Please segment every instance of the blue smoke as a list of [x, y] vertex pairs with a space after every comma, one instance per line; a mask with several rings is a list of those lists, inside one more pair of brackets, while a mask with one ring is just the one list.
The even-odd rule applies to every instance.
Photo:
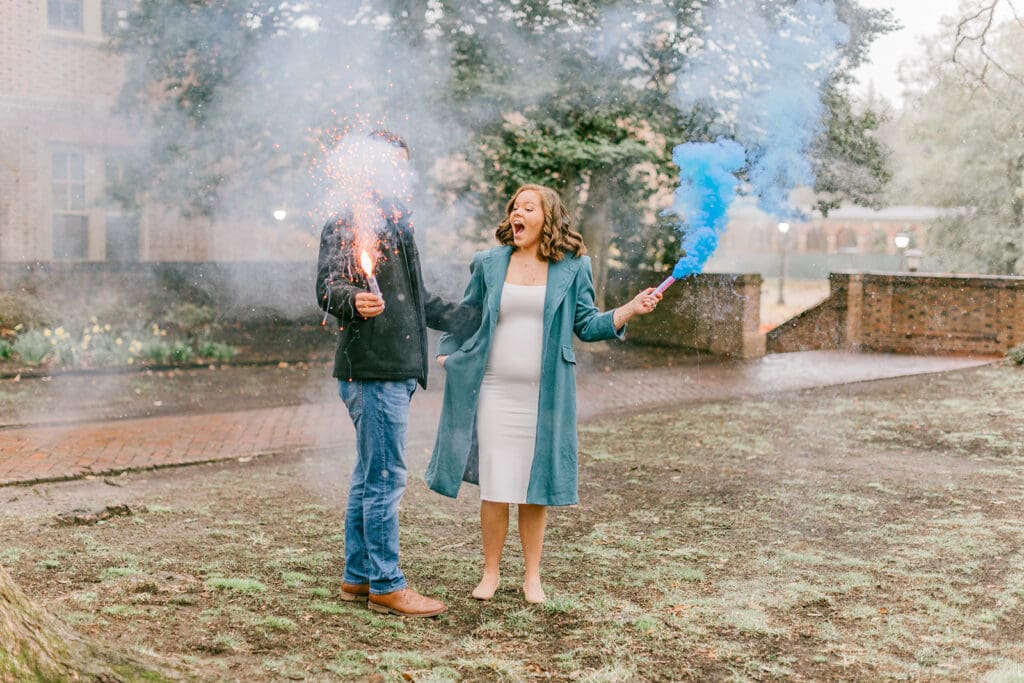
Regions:
[[715, 143], [686, 143], [673, 148], [673, 160], [680, 168], [681, 185], [675, 192], [674, 209], [677, 215], [684, 217], [687, 228], [683, 234], [681, 246], [685, 254], [674, 267], [672, 277], [679, 279], [700, 271], [717, 246], [720, 235], [728, 221], [728, 209], [735, 197], [738, 180], [736, 174], [744, 165], [746, 157], [743, 147], [730, 139], [720, 138]]
[[[800, 186], [813, 186], [815, 177], [809, 153], [824, 129], [827, 110], [822, 100], [823, 90], [842, 57], [840, 49], [849, 39], [849, 28], [838, 20], [832, 0], [799, 0], [793, 4], [756, 2], [752, 0], [720, 0], [707, 17], [701, 53], [694, 58], [686, 75], [680, 80], [678, 96], [684, 108], [702, 104], [719, 113], [717, 153], [691, 151], [702, 146], [689, 143], [676, 147], [672, 157], [680, 167], [681, 185], [676, 196], [676, 212], [685, 219], [686, 229], [683, 245], [687, 255], [675, 266], [673, 277], [699, 272], [715, 247], [727, 221], [726, 214], [736, 194], [737, 175], [746, 160], [746, 192], [757, 197], [760, 209], [781, 220], [802, 220], [801, 212], [789, 203], [789, 192]], [[709, 154], [718, 163], [732, 172], [707, 173], [699, 160], [701, 154]], [[726, 141], [740, 149], [726, 152]]]
[[746, 147], [750, 161], [748, 179], [763, 211], [780, 219], [801, 219], [800, 213], [788, 202], [789, 192], [799, 186], [813, 187], [815, 176], [809, 154], [813, 144], [824, 130], [827, 109], [822, 101], [822, 90], [841, 57], [839, 48], [849, 40], [849, 29], [837, 19], [832, 2], [801, 1], [779, 18], [777, 32], [767, 43], [768, 62], [756, 74], [757, 86], [749, 92], [736, 125], [736, 137]]

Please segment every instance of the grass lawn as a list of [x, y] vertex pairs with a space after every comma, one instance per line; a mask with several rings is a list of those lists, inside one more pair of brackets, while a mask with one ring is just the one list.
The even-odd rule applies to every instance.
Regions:
[[[428, 492], [421, 480], [431, 443], [419, 438], [409, 445], [411, 483], [402, 507], [402, 564], [413, 586], [450, 604], [448, 614], [427, 621], [386, 617], [338, 599], [345, 484], [352, 454], [318, 452], [128, 475], [111, 484], [96, 480], [0, 489], [0, 561], [30, 595], [79, 629], [122, 647], [146, 650], [182, 661], [204, 680], [566, 681], [783, 680], [1024, 680], [1024, 367], [993, 367], [717, 403], [690, 404], [678, 410], [596, 421], [581, 426], [581, 506], [551, 510], [544, 565], [547, 604], [527, 605], [520, 590], [522, 560], [514, 527], [507, 546], [502, 588], [489, 603], [469, 597], [480, 571], [476, 490], [455, 502]], [[91, 526], [60, 526], [54, 517], [74, 507], [99, 507], [125, 502], [136, 512]]]

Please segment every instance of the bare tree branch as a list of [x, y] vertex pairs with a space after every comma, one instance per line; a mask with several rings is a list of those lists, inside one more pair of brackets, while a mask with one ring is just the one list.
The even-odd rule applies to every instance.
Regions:
[[[1024, 78], [1010, 71], [990, 52], [988, 38], [995, 25], [997, 9], [1001, 2], [1006, 2], [1016, 22], [1024, 28], [1024, 21], [1011, 0], [990, 0], [990, 2], [980, 4], [974, 13], [961, 17], [957, 24], [954, 47], [951, 62], [956, 65], [975, 82], [975, 88], [989, 88], [989, 72], [991, 68], [1024, 87]], [[970, 64], [969, 55], [960, 58], [974, 46], [981, 58], [981, 69]], [[978, 23], [982, 24], [977, 30], [973, 30]]]
[[1015, 21], [1024, 29], [1024, 18], [1018, 11], [1014, 4], [1014, 0], [1006, 0], [1007, 3], [1013, 15]]

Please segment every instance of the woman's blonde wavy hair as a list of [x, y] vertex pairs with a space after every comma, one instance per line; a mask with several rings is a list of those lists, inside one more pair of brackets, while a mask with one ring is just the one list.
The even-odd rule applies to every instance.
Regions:
[[510, 218], [516, 198], [524, 191], [533, 190], [539, 194], [544, 214], [544, 222], [542, 226], [538, 254], [542, 259], [551, 262], [560, 261], [568, 252], [580, 257], [586, 253], [586, 248], [581, 234], [573, 229], [570, 215], [559, 194], [551, 188], [535, 184], [527, 184], [518, 188], [507, 204], [505, 216], [494, 234], [500, 244], [514, 246], [513, 232]]

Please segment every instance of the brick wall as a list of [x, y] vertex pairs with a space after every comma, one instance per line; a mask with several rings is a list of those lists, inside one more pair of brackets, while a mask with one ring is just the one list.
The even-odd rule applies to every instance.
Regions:
[[[109, 318], [109, 311], [142, 308], [155, 312], [182, 301], [213, 306], [223, 317], [241, 319], [251, 315], [269, 315], [296, 320], [320, 320], [314, 294], [315, 260], [306, 263], [258, 261], [250, 262], [152, 262], [130, 263], [69, 262], [0, 263], [0, 292], [25, 293], [54, 311], [70, 305], [88, 308], [86, 314]], [[760, 275], [700, 274], [670, 286], [656, 312], [629, 322], [629, 342], [690, 349], [739, 358], [759, 357], [765, 353], [765, 335], [759, 332]], [[641, 289], [658, 283], [664, 276], [620, 271], [611, 273], [607, 299], [609, 309], [629, 300]], [[441, 285], [434, 288], [457, 300], [463, 287], [454, 295]], [[459, 267], [460, 277], [468, 280], [468, 270]], [[451, 270], [444, 272], [445, 279], [452, 280]], [[431, 280], [436, 281], [441, 273], [437, 270]]]
[[111, 114], [123, 79], [123, 59], [107, 51], [100, 25], [100, 0], [84, 0], [82, 31], [57, 30], [48, 25], [46, 0], [3, 0], [0, 4], [0, 260], [48, 259], [53, 257], [51, 177], [53, 152], [68, 150], [84, 155], [86, 166], [85, 212], [89, 219], [89, 259], [104, 259], [104, 229], [105, 209], [101, 205], [105, 181], [103, 164], [106, 157], [132, 143], [134, 137], [126, 122]]
[[6, 96], [17, 100], [54, 104], [58, 103], [97, 106], [109, 109], [118, 94], [123, 77], [122, 59], [110, 53], [103, 47], [106, 39], [100, 28], [100, 0], [84, 0], [83, 26], [81, 31], [59, 30], [48, 26], [46, 0], [5, 0], [0, 6], [0, 90]]
[[770, 331], [767, 337], [767, 349], [772, 352], [835, 348], [917, 354], [959, 353], [977, 355], [998, 355], [1024, 341], [1024, 277], [859, 273], [834, 273], [830, 276], [831, 296], [825, 302]]
[[[761, 276], [757, 274], [699, 274], [674, 283], [666, 292], [662, 302], [654, 313], [635, 318], [629, 323], [628, 338], [630, 342], [698, 350], [739, 358], [756, 358], [765, 354], [765, 335], [759, 331]], [[621, 272], [611, 275], [606, 300], [609, 308], [629, 300], [642, 288], [656, 285], [666, 276], [632, 272]]]

